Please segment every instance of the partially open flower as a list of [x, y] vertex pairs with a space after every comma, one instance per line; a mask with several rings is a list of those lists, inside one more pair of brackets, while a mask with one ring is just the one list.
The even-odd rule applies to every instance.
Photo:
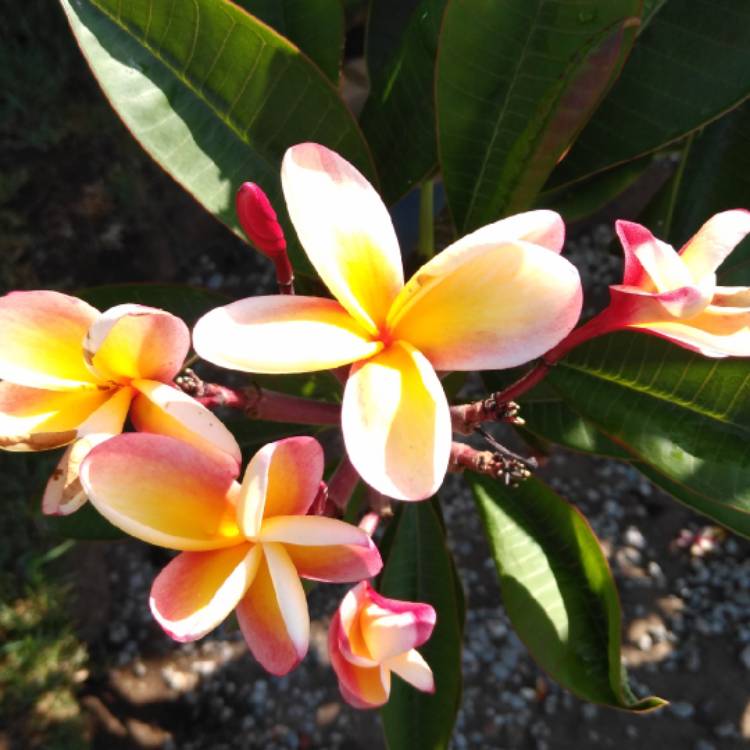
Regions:
[[378, 594], [367, 581], [363, 581], [347, 593], [332, 620], [329, 632], [329, 651], [332, 665], [338, 677], [340, 690], [345, 700], [356, 708], [375, 708], [385, 704], [390, 696], [391, 671], [421, 691], [434, 692], [434, 679], [430, 668], [415, 648], [428, 641], [437, 620], [435, 610], [427, 604], [389, 599]]
[[118, 436], [92, 449], [81, 467], [81, 480], [94, 506], [116, 526], [146, 542], [181, 551], [154, 580], [150, 601], [152, 612], [165, 631], [179, 642], [202, 638], [235, 610], [240, 627], [253, 655], [269, 672], [279, 675], [288, 672], [306, 655], [309, 637], [309, 615], [300, 576], [317, 581], [350, 582], [375, 575], [383, 565], [378, 551], [365, 531], [343, 521], [307, 514], [319, 490], [324, 465], [322, 448], [313, 437], [294, 437], [266, 445], [250, 460], [241, 485], [235, 481], [239, 467], [230, 457], [207, 453], [171, 437], [135, 433]]
[[227, 452], [238, 463], [240, 450], [232, 435], [211, 412], [169, 384], [182, 365], [190, 345], [189, 331], [181, 320], [163, 310], [137, 305], [119, 305], [102, 313], [75, 297], [52, 291], [14, 292], [0, 298], [0, 409], [0, 448], [13, 451], [40, 451], [70, 444], [46, 488], [42, 509], [47, 513], [67, 514], [77, 509], [86, 500], [78, 479], [78, 466], [92, 446], [122, 431], [128, 412], [137, 429], [178, 436], [207, 449]]
[[282, 183], [289, 214], [311, 262], [335, 299], [269, 296], [245, 299], [209, 312], [194, 328], [194, 346], [202, 358], [227, 368], [260, 373], [291, 373], [316, 371], [353, 363], [345, 390], [342, 408], [342, 428], [349, 458], [364, 480], [387, 496], [415, 501], [432, 495], [440, 487], [448, 467], [452, 435], [448, 403], [436, 371], [498, 369], [524, 364], [547, 351], [569, 333], [580, 313], [582, 294], [577, 270], [559, 255], [565, 232], [561, 218], [552, 211], [532, 211], [485, 226], [450, 246], [420, 268], [408, 283], [404, 283], [400, 251], [389, 213], [372, 186], [351, 164], [321, 145], [306, 143], [287, 150], [282, 167]]
[[669, 245], [655, 238], [647, 228], [633, 222], [617, 221], [616, 229], [625, 253], [625, 266], [623, 284], [610, 286], [611, 304], [582, 327], [574, 331], [547, 356], [552, 362], [587, 339], [621, 329], [637, 330], [652, 334], [709, 357], [750, 356], [750, 287], [723, 287], [717, 285], [716, 270], [734, 248], [750, 231], [750, 212], [738, 209], [716, 214], [677, 252]]

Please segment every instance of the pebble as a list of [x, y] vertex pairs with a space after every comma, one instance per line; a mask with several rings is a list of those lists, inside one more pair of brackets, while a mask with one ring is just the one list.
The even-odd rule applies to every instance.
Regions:
[[672, 713], [681, 719], [689, 719], [693, 717], [695, 713], [695, 709], [693, 705], [687, 702], [672, 702], [669, 707]]

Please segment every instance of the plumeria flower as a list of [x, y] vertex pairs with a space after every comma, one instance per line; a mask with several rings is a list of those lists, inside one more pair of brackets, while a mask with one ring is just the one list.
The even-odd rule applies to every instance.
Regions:
[[589, 338], [622, 329], [631, 329], [653, 334], [709, 357], [750, 356], [750, 287], [723, 287], [717, 285], [716, 270], [734, 248], [750, 231], [750, 211], [735, 209], [716, 214], [677, 252], [669, 245], [655, 238], [649, 230], [638, 224], [626, 221], [617, 221], [616, 230], [626, 255], [623, 284], [610, 286], [611, 302], [606, 309], [564, 340], [551, 355], [554, 360]]
[[398, 243], [388, 211], [371, 185], [351, 164], [325, 147], [307, 142], [287, 150], [282, 167], [282, 185], [289, 213], [308, 257], [335, 298], [264, 296], [242, 300], [207, 313], [194, 329], [194, 346], [201, 357], [220, 366], [255, 373], [297, 373], [333, 368], [352, 363], [342, 402], [342, 428], [349, 457], [362, 478], [385, 495], [406, 500], [420, 500], [433, 494], [445, 478], [451, 446], [451, 425], [448, 403], [436, 371], [512, 368], [545, 353], [569, 332], [579, 317], [582, 296], [578, 272], [559, 255], [565, 235], [561, 218], [552, 211], [532, 211], [491, 224], [458, 241], [421, 267], [405, 286]]
[[86, 501], [78, 477], [80, 463], [92, 446], [122, 431], [128, 412], [136, 429], [181, 437], [206, 448], [227, 452], [238, 464], [241, 451], [231, 434], [210, 411], [168, 383], [180, 369], [190, 345], [189, 331], [183, 321], [164, 311], [138, 305], [119, 305], [102, 313], [76, 297], [52, 291], [14, 292], [0, 298], [0, 411], [0, 447], [13, 451], [37, 451], [69, 445], [45, 490], [42, 509], [47, 513], [70, 514]]
[[239, 625], [253, 655], [270, 672], [281, 676], [293, 668], [306, 654], [309, 637], [309, 615], [300, 576], [317, 581], [351, 582], [377, 574], [383, 565], [378, 551], [365, 531], [343, 521], [306, 514], [318, 492], [324, 465], [322, 448], [312, 437], [294, 437], [264, 446], [250, 461], [241, 485], [236, 482], [237, 466], [231, 457], [205, 453], [191, 445], [169, 437], [131, 432], [108, 440], [92, 450], [81, 466], [81, 480], [95, 507], [116, 526], [145, 542], [181, 551], [154, 580], [150, 600], [153, 615], [169, 635], [179, 641], [192, 641], [205, 635], [235, 610]]
[[436, 622], [436, 612], [430, 605], [386, 598], [377, 593], [367, 581], [363, 581], [347, 593], [332, 620], [329, 632], [329, 651], [332, 665], [338, 677], [340, 690], [345, 700], [356, 708], [375, 708], [385, 704], [390, 696], [391, 671], [421, 691], [433, 693], [435, 688], [432, 671], [416, 648], [428, 640]]

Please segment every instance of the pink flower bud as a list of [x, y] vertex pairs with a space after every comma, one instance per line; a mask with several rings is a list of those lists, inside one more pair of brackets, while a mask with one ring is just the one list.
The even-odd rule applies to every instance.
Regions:
[[250, 182], [245, 182], [240, 187], [236, 195], [236, 208], [239, 220], [243, 230], [251, 242], [263, 253], [272, 259], [286, 252], [286, 243], [283, 231], [278, 221], [276, 213], [264, 191], [257, 184]]

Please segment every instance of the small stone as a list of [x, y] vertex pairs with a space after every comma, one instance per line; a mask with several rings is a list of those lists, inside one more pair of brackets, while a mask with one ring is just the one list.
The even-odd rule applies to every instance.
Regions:
[[213, 674], [216, 670], [218, 665], [216, 661], [208, 659], [195, 660], [191, 665], [192, 671], [199, 675], [206, 676]]
[[743, 665], [746, 669], [750, 670], [750, 644], [744, 648], [740, 654], [740, 659]]
[[679, 719], [689, 719], [694, 715], [695, 711], [694, 706], [687, 702], [674, 702], [670, 704], [670, 709]]
[[642, 651], [647, 652], [652, 648], [653, 644], [653, 639], [651, 635], [646, 632], [641, 635], [637, 640], [636, 646]]
[[581, 709], [582, 713], [584, 719], [589, 721], [595, 719], [598, 714], [598, 707], [593, 704], [584, 704]]
[[339, 715], [342, 707], [340, 703], [336, 702], [329, 702], [319, 707], [316, 712], [316, 724], [321, 727], [327, 726], [333, 723]]
[[729, 721], [727, 721], [720, 724], [715, 728], [714, 732], [718, 737], [725, 738], [733, 737], [737, 734], [736, 729], [733, 723]]
[[628, 526], [624, 534], [624, 539], [626, 544], [637, 549], [642, 550], [646, 547], [646, 541], [640, 530], [634, 526]]

